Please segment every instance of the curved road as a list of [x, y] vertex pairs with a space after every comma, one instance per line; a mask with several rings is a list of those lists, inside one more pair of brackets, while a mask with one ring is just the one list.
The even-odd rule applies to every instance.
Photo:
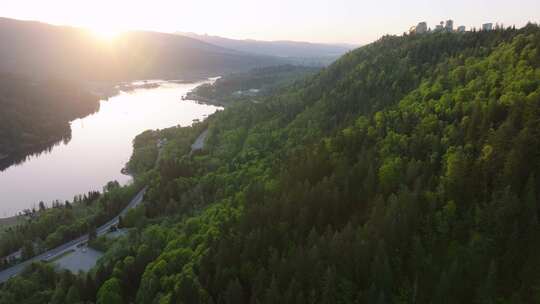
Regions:
[[[76, 249], [78, 245], [88, 242], [88, 233], [78, 238], [68, 242], [60, 246], [45, 252], [32, 258], [4, 270], [0, 272], [0, 284], [21, 273], [26, 267], [32, 263], [40, 261], [49, 261], [71, 250]], [[141, 190], [137, 194], [123, 210], [115, 217], [105, 224], [96, 229], [97, 235], [99, 236], [107, 233], [110, 227], [118, 224], [119, 217], [125, 215], [129, 209], [137, 206], [142, 202], [144, 194], [148, 187], [146, 186]], [[204, 147], [204, 143], [208, 134], [208, 130], [204, 130], [198, 137], [191, 147], [191, 153]], [[160, 147], [155, 165], [157, 166], [159, 162], [158, 161], [161, 156], [162, 149]]]
[[208, 129], [206, 129], [199, 135], [195, 141], [191, 146], [191, 153], [195, 152], [194, 151], [203, 149], [204, 145], [204, 143], [208, 134]]
[[[69, 251], [74, 249], [80, 244], [88, 242], [89, 235], [87, 234], [68, 242], [60, 246], [45, 252], [32, 258], [4, 270], [0, 272], [0, 283], [4, 283], [11, 278], [21, 273], [26, 267], [32, 263], [40, 261], [49, 261]], [[119, 214], [108, 222], [96, 229], [97, 235], [99, 236], [107, 233], [110, 227], [118, 224], [119, 217], [125, 215], [129, 209], [135, 207], [141, 203], [147, 187], [143, 187], [130, 202]]]

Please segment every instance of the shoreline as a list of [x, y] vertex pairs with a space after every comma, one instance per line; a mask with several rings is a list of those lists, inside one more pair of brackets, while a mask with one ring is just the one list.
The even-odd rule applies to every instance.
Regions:
[[228, 106], [228, 103], [222, 102], [218, 100], [206, 98], [196, 94], [192, 92], [188, 92], [182, 99], [183, 101], [190, 100], [197, 102], [197, 103], [210, 105], [222, 107], [224, 108]]
[[[12, 154], [5, 154], [7, 153], [0, 154], [0, 175], [7, 169], [25, 162], [34, 156], [38, 156], [43, 153], [47, 153], [50, 149], [62, 144], [62, 142], [69, 141], [71, 140], [71, 134], [63, 134], [63, 136], [42, 142], [20, 153]], [[20, 206], [17, 211], [13, 213], [9, 212], [0, 215], [0, 230], [3, 230], [4, 223], [11, 222], [15, 222], [18, 216], [20, 215], [24, 208]], [[186, 80], [176, 79], [174, 80], [160, 80], [160, 84], [165, 83], [177, 84], [184, 83], [192, 84], [193, 88], [197, 86], [201, 80]], [[130, 180], [130, 184], [134, 179], [132, 172], [129, 172], [128, 168], [122, 165], [119, 169], [121, 175]], [[212, 80], [210, 78], [205, 78], [204, 81]], [[148, 88], [149, 91], [155, 88]], [[144, 86], [147, 84], [140, 83]], [[99, 110], [95, 112], [96, 114]]]
[[183, 100], [190, 100], [195, 101], [201, 103], [217, 105], [223, 105], [219, 101], [203, 97], [192, 92], [188, 92], [183, 98]]
[[27, 144], [24, 148], [19, 151], [15, 151], [10, 154], [0, 154], [0, 173], [12, 166], [20, 164], [26, 161], [30, 158], [34, 156], [38, 156], [59, 145], [67, 140], [69, 143], [71, 134], [64, 134], [57, 138], [51, 138], [42, 141], [38, 143], [31, 144]]
[[[212, 99], [201, 96], [195, 93], [197, 89], [206, 84], [201, 84], [190, 91], [184, 96], [180, 97], [182, 101], [194, 101], [200, 104], [210, 105], [215, 106], [226, 108], [230, 104], [216, 99]], [[209, 77], [205, 79], [212, 85], [217, 81], [224, 76], [218, 76], [216, 77]]]

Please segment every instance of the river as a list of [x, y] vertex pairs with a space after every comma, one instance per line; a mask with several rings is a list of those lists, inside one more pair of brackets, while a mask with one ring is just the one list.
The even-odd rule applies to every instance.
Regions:
[[123, 184], [129, 183], [132, 178], [120, 172], [132, 154], [132, 141], [135, 136], [148, 129], [161, 129], [178, 125], [185, 126], [191, 125], [195, 119], [203, 119], [220, 108], [214, 106], [199, 104], [194, 101], [181, 99], [191, 90], [204, 82], [184, 84], [168, 82], [161, 82], [159, 88], [139, 89], [128, 92], [121, 92], [117, 95], [101, 101], [99, 111], [84, 118], [71, 121], [71, 140], [54, 145], [49, 151], [29, 157], [23, 162], [8, 168], [0, 173], [0, 217], [12, 216], [28, 208], [36, 208], [41, 200], [49, 206], [53, 200], [72, 200], [75, 195], [86, 193], [91, 190], [100, 190], [109, 181], [115, 180]]

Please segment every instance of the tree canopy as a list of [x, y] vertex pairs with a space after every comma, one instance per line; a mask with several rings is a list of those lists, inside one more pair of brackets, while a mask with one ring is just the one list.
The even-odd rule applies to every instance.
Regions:
[[[491, 31], [385, 37], [350, 53], [305, 82], [296, 82], [259, 102], [233, 105], [192, 127], [161, 130], [158, 136], [168, 139], [155, 169], [140, 164], [149, 187], [146, 202], [137, 216], [144, 221], [110, 249], [87, 281], [81, 277], [76, 280], [98, 287], [97, 301], [148, 303], [534, 303], [540, 300], [540, 229], [538, 221], [540, 206], [538, 198], [540, 163], [540, 27], [531, 24], [521, 29], [499, 29]], [[62, 286], [58, 277], [49, 284], [38, 279], [44, 273], [36, 269], [2, 287], [0, 298], [32, 302], [18, 293], [16, 284], [39, 286], [47, 300]], [[202, 151], [191, 153], [190, 144], [205, 129], [210, 131]], [[132, 161], [144, 159], [144, 141], [141, 137]], [[81, 294], [81, 299], [94, 302], [96, 294]]]

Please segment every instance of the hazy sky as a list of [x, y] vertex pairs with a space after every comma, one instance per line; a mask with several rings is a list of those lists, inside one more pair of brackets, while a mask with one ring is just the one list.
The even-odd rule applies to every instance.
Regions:
[[387, 0], [215, 0], [174, 1], [166, 0], [0, 0], [0, 16], [28, 20], [37, 20], [49, 23], [82, 26], [105, 32], [132, 29], [139, 29], [169, 32], [180, 31], [212, 34], [236, 38], [251, 38], [265, 40], [298, 40], [320, 42], [368, 43], [385, 34], [400, 34], [419, 21], [426, 21], [432, 26], [442, 20], [450, 18], [454, 19], [456, 25], [479, 26], [484, 22], [499, 22], [509, 25], [523, 26], [527, 21], [540, 22], [540, 0], [445, 0], [411, 0], [407, 1]]

